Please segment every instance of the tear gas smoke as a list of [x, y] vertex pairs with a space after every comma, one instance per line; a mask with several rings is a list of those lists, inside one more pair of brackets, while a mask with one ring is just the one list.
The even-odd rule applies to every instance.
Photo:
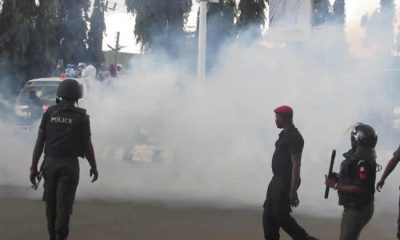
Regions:
[[[141, 199], [153, 199], [195, 203], [214, 203], [223, 206], [235, 206], [240, 205], [261, 206], [272, 174], [270, 165], [275, 143], [279, 133], [275, 126], [273, 110], [278, 105], [288, 104], [294, 108], [294, 121], [306, 141], [302, 159], [302, 183], [299, 194], [302, 206], [298, 210], [314, 214], [339, 214], [336, 195], [332, 192], [329, 200], [323, 200], [324, 176], [328, 170], [330, 153], [334, 147], [340, 154], [350, 147], [349, 127], [356, 122], [370, 123], [380, 134], [377, 148], [379, 164], [385, 165], [398, 144], [399, 129], [393, 128], [393, 107], [400, 102], [397, 96], [398, 83], [387, 80], [386, 73], [392, 59], [389, 54], [376, 54], [372, 57], [360, 59], [348, 54], [343, 31], [332, 27], [320, 31], [307, 42], [300, 44], [289, 43], [282, 47], [267, 47], [262, 44], [233, 43], [226, 47], [207, 81], [198, 83], [193, 76], [181, 70], [185, 68], [184, 64], [151, 58], [143, 58], [134, 64], [134, 70], [108, 84], [90, 83], [89, 101], [93, 138], [100, 174], [99, 182], [89, 184], [88, 165], [82, 161], [80, 184], [78, 190], [78, 198], [105, 198], [118, 200]], [[0, 184], [27, 185], [30, 160], [34, 137], [21, 138], [12, 132], [8, 124], [3, 122], [0, 126], [3, 136], [0, 141], [2, 149]], [[376, 194], [378, 209], [386, 210], [383, 203], [390, 202], [394, 207], [397, 200], [396, 183], [399, 179], [395, 173], [390, 176], [383, 193]], [[335, 166], [337, 172], [342, 158], [338, 154]], [[149, 158], [156, 161], [146, 162]]]

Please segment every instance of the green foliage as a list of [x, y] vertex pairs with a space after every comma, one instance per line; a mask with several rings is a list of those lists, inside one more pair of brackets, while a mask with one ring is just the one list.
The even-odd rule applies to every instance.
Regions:
[[343, 0], [335, 0], [334, 4], [333, 5], [333, 18], [334, 22], [343, 26], [344, 26], [345, 22], [345, 1]]
[[103, 39], [103, 34], [106, 28], [104, 20], [104, 10], [103, 8], [104, 4], [104, 0], [95, 0], [94, 2], [92, 14], [89, 21], [90, 23], [90, 29], [88, 33], [88, 42], [87, 40], [88, 46], [87, 53], [88, 61], [92, 63], [98, 68], [104, 60], [104, 57], [102, 49]]
[[87, 23], [88, 19], [89, 0], [60, 0], [59, 18], [59, 22], [60, 22], [58, 31], [60, 42], [60, 47], [59, 58], [63, 58], [65, 63], [76, 63], [86, 59], [85, 55], [87, 46]]
[[[215, 59], [219, 52], [221, 47], [227, 39], [231, 39], [236, 36], [236, 32], [235, 19], [237, 10], [235, 0], [220, 0], [220, 3], [209, 3], [207, 15], [207, 59]], [[212, 63], [208, 60], [211, 65]]]
[[5, 0], [3, 3], [3, 8], [0, 17], [0, 74], [3, 80], [0, 84], [0, 93], [4, 94], [9, 91], [16, 92], [18, 88], [23, 82], [25, 78], [31, 76], [30, 61], [30, 49], [33, 44], [36, 15], [36, 7], [34, 1], [23, 1]]
[[313, 24], [315, 26], [322, 25], [326, 23], [332, 19], [332, 7], [329, 1], [330, 0], [314, 0], [314, 5]]
[[184, 25], [190, 12], [192, 4], [192, 0], [126, 0], [126, 3], [128, 11], [134, 14], [136, 19], [136, 23], [134, 32], [136, 36], [136, 41], [141, 44], [143, 50], [146, 49], [151, 49], [160, 48], [166, 50], [170, 53], [174, 53], [178, 51], [179, 47], [185, 39], [186, 35], [184, 31]]
[[34, 0], [2, 0], [0, 16], [0, 77], [0, 94], [4, 94], [8, 92], [16, 93], [19, 87], [26, 81], [33, 78], [49, 76], [56, 62], [56, 58], [64, 58], [66, 62], [70, 61], [75, 63], [79, 61], [85, 60], [87, 35], [87, 13], [89, 6], [89, 0], [40, 0], [37, 6]]

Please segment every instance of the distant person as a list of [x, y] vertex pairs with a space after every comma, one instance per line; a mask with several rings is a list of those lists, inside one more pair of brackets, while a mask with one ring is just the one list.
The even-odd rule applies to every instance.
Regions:
[[117, 66], [114, 64], [110, 64], [109, 67], [109, 71], [111, 75], [112, 78], [114, 78], [118, 76], [117, 73]]
[[75, 78], [77, 77], [76, 73], [77, 74], [75, 69], [75, 65], [73, 64], [67, 64], [67, 67], [65, 71], [65, 77], [70, 78]]
[[97, 71], [95, 67], [91, 64], [90, 63], [83, 69], [82, 74], [82, 78], [93, 79], [97, 78], [96, 77]]
[[369, 222], [373, 215], [374, 211], [374, 199], [376, 172], [376, 155], [375, 148], [378, 137], [374, 129], [370, 126], [365, 124], [360, 123], [356, 125], [351, 133], [351, 149], [347, 152], [343, 154], [345, 160], [341, 163], [339, 176], [336, 172], [329, 178], [325, 175], [325, 185], [338, 191], [339, 199], [339, 205], [343, 206], [344, 210], [342, 214], [340, 233], [340, 240], [355, 240], [359, 239], [360, 234], [365, 225]]
[[63, 60], [61, 59], [60, 58], [57, 62], [56, 68], [52, 75], [54, 77], [60, 77], [65, 74], [65, 70]]
[[100, 70], [98, 74], [98, 79], [101, 81], [105, 81], [109, 79], [110, 77], [111, 79], [111, 75], [109, 71], [109, 70], [105, 64], [101, 64]]
[[275, 109], [275, 120], [277, 128], [283, 129], [280, 133], [277, 141], [275, 144], [275, 150], [272, 159], [272, 166], [273, 176], [269, 184], [266, 197], [264, 204], [263, 220], [264, 238], [267, 240], [279, 240], [280, 236], [279, 232], [281, 227], [292, 239], [299, 240], [315, 240], [316, 238], [309, 236], [305, 230], [300, 226], [290, 214], [292, 207], [296, 207], [300, 204], [297, 192], [300, 185], [300, 171], [301, 159], [304, 143], [302, 136], [293, 123], [293, 109], [288, 106], [282, 106]]
[[30, 180], [34, 187], [37, 187], [38, 163], [44, 148], [44, 163], [42, 168], [44, 180], [44, 200], [46, 203], [46, 211], [48, 232], [51, 240], [65, 240], [69, 234], [69, 225], [79, 179], [79, 164], [78, 157], [86, 157], [90, 166], [90, 176], [93, 176], [92, 182], [96, 181], [98, 177], [97, 167], [92, 143], [89, 117], [85, 110], [74, 106], [82, 96], [82, 90], [80, 85], [76, 80], [70, 79], [65, 79], [60, 84], [56, 95], [62, 99], [58, 104], [50, 107], [43, 115], [34, 149], [30, 171]]
[[32, 89], [32, 90], [29, 91], [29, 119], [33, 121], [35, 121], [39, 119], [43, 113], [43, 104], [42, 100], [38, 97], [36, 91]]
[[79, 64], [78, 62], [76, 73], [77, 77], [80, 78], [82, 77], [82, 74], [86, 66], [86, 64], [81, 62]]
[[[386, 166], [383, 174], [381, 177], [380, 181], [377, 183], [376, 188], [378, 191], [379, 192], [383, 187], [385, 183], [386, 178], [388, 177], [395, 168], [399, 162], [400, 160], [400, 145], [395, 152], [394, 152], [392, 157]], [[399, 199], [399, 213], [397, 223], [397, 239], [400, 239], [400, 197]]]

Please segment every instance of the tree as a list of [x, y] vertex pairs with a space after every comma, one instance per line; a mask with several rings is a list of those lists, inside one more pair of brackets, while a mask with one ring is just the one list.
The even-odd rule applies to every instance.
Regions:
[[149, 49], [154, 49], [161, 48], [171, 54], [176, 54], [185, 38], [186, 34], [184, 31], [184, 25], [190, 12], [192, 4], [192, 0], [171, 0], [167, 1], [163, 0], [126, 0], [127, 10], [135, 15], [136, 24], [134, 32], [136, 36], [136, 41], [141, 44], [142, 50]]
[[313, 21], [313, 25], [316, 26], [322, 25], [329, 21], [331, 18], [332, 14], [331, 5], [329, 1], [330, 0], [314, 0], [314, 8]]
[[216, 59], [220, 51], [221, 47], [226, 40], [231, 39], [236, 35], [235, 17], [236, 15], [236, 5], [235, 0], [220, 0], [219, 3], [209, 3], [207, 15], [207, 60], [208, 64], [213, 64], [211, 60]]
[[57, 58], [57, 54], [59, 47], [59, 41], [57, 32], [59, 24], [59, 20], [57, 15], [59, 6], [59, 1], [49, 0], [40, 0], [39, 5], [37, 8], [37, 12], [35, 28], [34, 35], [31, 44], [29, 48], [29, 60], [31, 68], [31, 75], [34, 77], [39, 77], [48, 76], [53, 69]]
[[362, 22], [362, 26], [366, 28], [366, 36], [365, 40], [368, 45], [375, 45], [380, 46], [381, 53], [385, 55], [391, 55], [393, 50], [394, 42], [394, 32], [395, 10], [394, 0], [380, 0], [380, 8], [375, 11], [371, 16], [367, 15], [363, 17]]
[[344, 27], [345, 21], [345, 1], [343, 0], [335, 0], [334, 4], [333, 5], [333, 19], [334, 23], [338, 24]]
[[93, 63], [96, 67], [100, 67], [100, 65], [104, 60], [104, 56], [102, 51], [103, 39], [103, 34], [106, 28], [104, 20], [104, 0], [94, 0], [93, 11], [89, 21], [90, 23], [90, 29], [88, 33], [88, 46], [87, 53], [88, 61]]
[[31, 45], [34, 34], [34, 29], [36, 17], [36, 6], [34, 0], [19, 1], [11, 0], [4, 0], [0, 17], [0, 75], [3, 81], [0, 84], [0, 94], [8, 96], [12, 93], [15, 93], [20, 86], [27, 78], [31, 77], [30, 74], [29, 49]]
[[265, 0], [240, 0], [239, 4], [238, 5], [238, 9], [240, 14], [237, 21], [238, 27], [242, 30], [247, 30], [250, 28], [254, 28], [255, 33], [253, 34], [260, 35], [261, 31], [260, 29], [265, 23], [265, 16], [264, 12], [266, 7]]
[[60, 0], [59, 17], [59, 26], [58, 31], [60, 42], [60, 47], [58, 57], [64, 59], [64, 63], [75, 63], [86, 60], [86, 56], [85, 55], [87, 47], [87, 28], [88, 12], [90, 1], [88, 0]]

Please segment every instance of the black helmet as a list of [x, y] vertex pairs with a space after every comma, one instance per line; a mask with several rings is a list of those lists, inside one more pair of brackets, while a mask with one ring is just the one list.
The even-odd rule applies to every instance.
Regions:
[[58, 88], [57, 95], [58, 96], [64, 98], [74, 99], [78, 99], [82, 98], [82, 89], [80, 84], [76, 80], [72, 79], [64, 79], [60, 84]]
[[376, 131], [370, 126], [366, 124], [361, 123], [357, 123], [352, 132], [351, 133], [351, 140], [352, 146], [363, 146], [369, 148], [373, 148], [376, 146], [378, 138]]

